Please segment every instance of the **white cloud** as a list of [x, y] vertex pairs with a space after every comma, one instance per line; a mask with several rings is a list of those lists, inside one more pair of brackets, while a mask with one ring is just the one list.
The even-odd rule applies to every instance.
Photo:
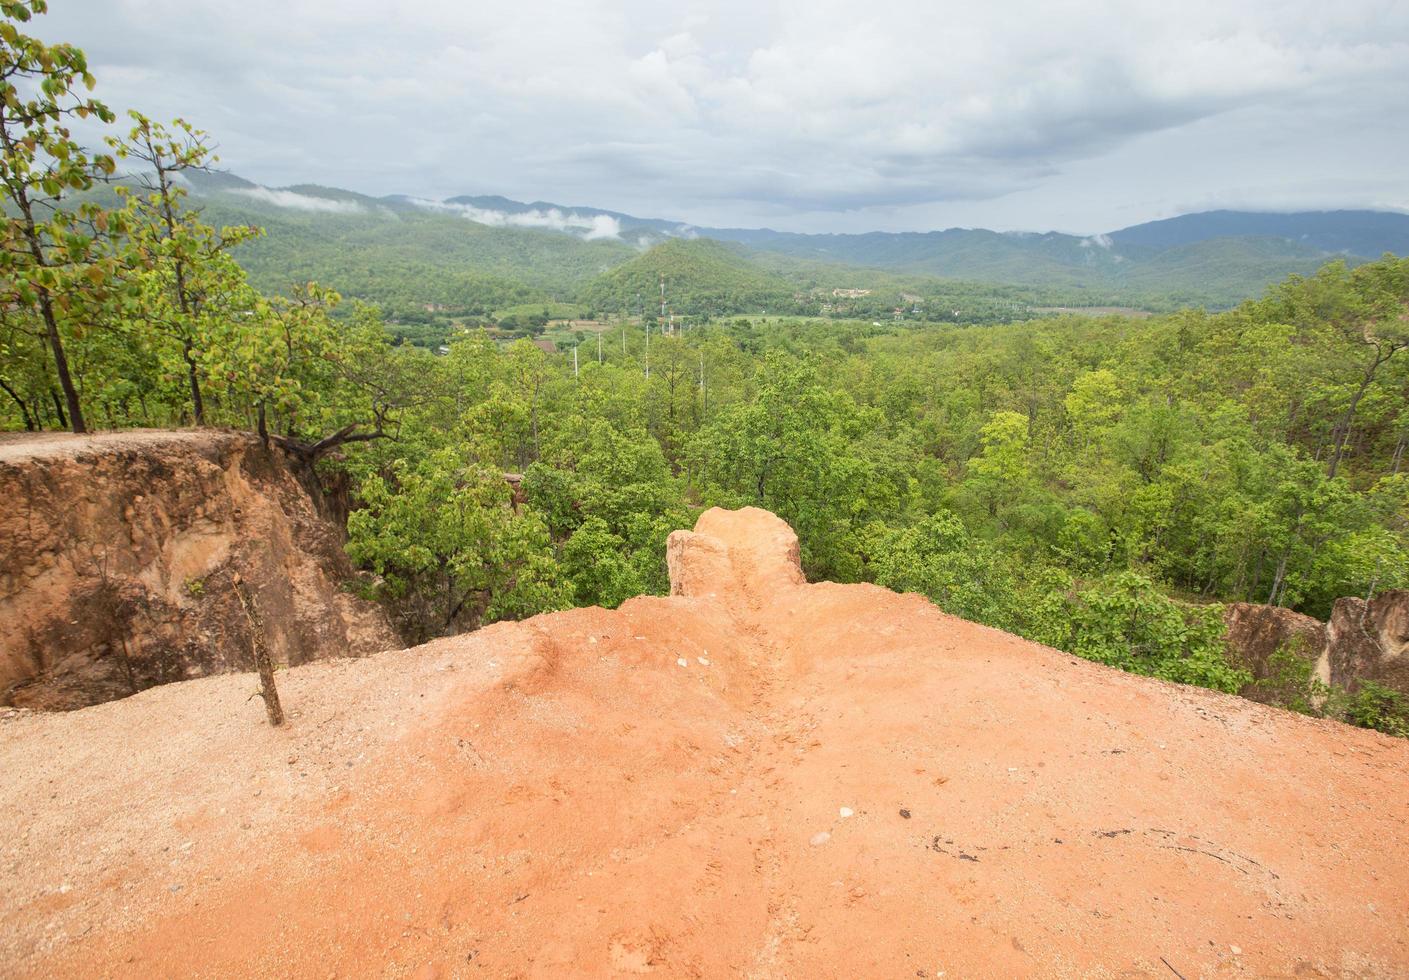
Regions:
[[[1089, 0], [1080, 4], [1027, 0], [988, 5], [930, 0], [513, 0], [245, 0], [238, 4], [181, 0], [65, 0], [34, 29], [85, 46], [105, 99], [162, 116], [183, 115], [217, 134], [230, 169], [274, 185], [314, 180], [373, 192], [450, 196], [470, 192], [577, 201], [706, 224], [757, 223], [818, 227], [882, 221], [897, 227], [996, 214], [1026, 228], [1067, 220], [1079, 205], [1087, 229], [1123, 225], [1122, 214], [1242, 188], [1269, 188], [1268, 167], [1300, 187], [1332, 175], [1362, 179], [1361, 196], [1342, 204], [1409, 199], [1403, 169], [1377, 165], [1409, 154], [1409, 5], [1397, 0], [1185, 0]], [[1136, 157], [1142, 169], [1114, 198], [1103, 161]]]
[[358, 202], [308, 195], [286, 190], [278, 190], [265, 187], [231, 189], [233, 193], [241, 194], [262, 202], [283, 208], [307, 211], [339, 213], [362, 213], [366, 211]]
[[609, 215], [587, 214], [553, 208], [513, 212], [477, 207], [460, 203], [432, 201], [417, 198], [412, 203], [424, 208], [453, 212], [477, 223], [498, 227], [515, 227], [544, 229], [576, 234], [587, 240], [620, 238], [621, 227], [618, 219]]

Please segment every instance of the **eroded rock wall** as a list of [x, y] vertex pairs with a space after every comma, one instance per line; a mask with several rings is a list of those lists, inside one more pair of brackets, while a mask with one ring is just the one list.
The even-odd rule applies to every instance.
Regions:
[[1352, 597], [1337, 600], [1328, 623], [1282, 608], [1250, 603], [1229, 604], [1225, 615], [1229, 648], [1235, 659], [1254, 674], [1255, 682], [1244, 694], [1258, 700], [1276, 700], [1278, 673], [1286, 668], [1277, 658], [1291, 656], [1310, 666], [1311, 675], [1323, 683], [1354, 692], [1364, 681], [1372, 681], [1409, 695], [1409, 591], [1397, 590], [1382, 593], [1369, 601]]
[[1369, 601], [1353, 597], [1337, 599], [1327, 626], [1327, 653], [1332, 681], [1346, 687], [1370, 680], [1409, 695], [1409, 590], [1395, 590], [1379, 594]]
[[327, 657], [360, 655], [400, 645], [381, 610], [346, 591], [352, 576], [337, 527], [323, 518], [280, 457], [243, 432], [198, 432], [125, 432], [82, 437], [62, 436], [7, 437], [0, 449], [0, 702], [41, 709], [69, 709], [114, 699], [163, 683], [209, 674], [251, 669], [248, 623], [233, 593], [231, 576], [239, 574], [257, 599], [275, 660], [291, 666]]

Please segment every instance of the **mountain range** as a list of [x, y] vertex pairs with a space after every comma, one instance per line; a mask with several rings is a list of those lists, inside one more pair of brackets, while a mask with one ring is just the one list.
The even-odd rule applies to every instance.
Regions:
[[[1128, 306], [1160, 311], [1186, 305], [1231, 306], [1290, 274], [1308, 274], [1332, 258], [1356, 263], [1386, 253], [1409, 254], [1409, 213], [1355, 210], [1285, 213], [1218, 211], [1189, 214], [1089, 236], [954, 228], [927, 232], [807, 234], [760, 229], [712, 228], [598, 208], [475, 194], [432, 200], [403, 195], [374, 197], [311, 183], [271, 189], [228, 173], [191, 173], [193, 197], [215, 223], [261, 224], [268, 233], [241, 258], [260, 288], [277, 289], [309, 277], [396, 312], [444, 308], [476, 316], [509, 306], [553, 301], [584, 302], [597, 309], [641, 309], [648, 284], [665, 275], [671, 280], [672, 308], [681, 313], [792, 312], [819, 312], [834, 289], [869, 288], [879, 309], [907, 296], [973, 295], [977, 286], [1022, 306]], [[853, 301], [859, 316], [874, 312]]]

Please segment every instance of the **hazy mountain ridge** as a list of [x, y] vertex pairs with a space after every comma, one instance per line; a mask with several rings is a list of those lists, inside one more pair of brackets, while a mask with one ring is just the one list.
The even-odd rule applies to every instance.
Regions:
[[[609, 275], [641, 252], [673, 240], [707, 238], [734, 246], [730, 276], [720, 278], [719, 252], [695, 252], [708, 266], [693, 271], [683, 252], [666, 261], [682, 284], [696, 271], [708, 282], [709, 310], [740, 313], [756, 300], [788, 291], [847, 286], [864, 269], [912, 279], [997, 284], [1055, 291], [1061, 302], [1168, 308], [1180, 304], [1227, 306], [1259, 293], [1267, 284], [1293, 273], [1306, 274], [1335, 256], [1356, 262], [1386, 253], [1409, 254], [1409, 215], [1394, 212], [1350, 211], [1284, 213], [1212, 211], [1149, 222], [1098, 235], [953, 228], [933, 231], [809, 234], [760, 229], [714, 228], [587, 206], [518, 201], [497, 195], [461, 195], [438, 201], [403, 195], [373, 197], [314, 183], [268, 188], [224, 173], [192, 175], [192, 189], [218, 220], [264, 224], [272, 234], [249, 249], [244, 261], [263, 286], [279, 288], [296, 278], [317, 278], [347, 293], [390, 306], [447, 305], [469, 310], [543, 300], [581, 299], [615, 308], [636, 308], [637, 274]], [[734, 303], [727, 302], [734, 279], [744, 287]]]
[[1296, 241], [1323, 252], [1372, 257], [1388, 252], [1400, 255], [1409, 254], [1409, 215], [1391, 211], [1344, 210], [1273, 213], [1220, 210], [1188, 214], [1144, 223], [1109, 233], [1109, 238], [1119, 245], [1141, 245], [1164, 248], [1191, 244], [1215, 238], [1257, 236]]

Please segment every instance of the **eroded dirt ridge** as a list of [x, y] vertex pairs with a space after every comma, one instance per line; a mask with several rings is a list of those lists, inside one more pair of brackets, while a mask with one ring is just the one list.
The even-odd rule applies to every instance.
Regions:
[[1234, 697], [1125, 675], [943, 614], [922, 599], [869, 586], [804, 583], [791, 530], [770, 513], [710, 511], [668, 543], [673, 596], [548, 615], [365, 660], [312, 663], [280, 676], [291, 724], [268, 729], [247, 676], [206, 677], [65, 715], [20, 715], [0, 728], [0, 819], [13, 828], [0, 881], [0, 962], [14, 975], [581, 976], [928, 977], [1038, 975], [1401, 976], [1409, 972], [1409, 745], [1371, 732], [1277, 711]]
[[232, 590], [231, 577], [240, 574], [259, 604], [273, 658], [285, 664], [373, 652], [400, 646], [380, 608], [345, 591], [352, 574], [337, 528], [323, 517], [282, 460], [248, 434], [208, 430], [183, 432], [137, 431], [81, 436], [63, 434], [15, 435], [0, 442], [0, 608], [0, 704], [64, 710], [122, 697], [155, 685], [225, 671], [251, 669], [248, 622]]

